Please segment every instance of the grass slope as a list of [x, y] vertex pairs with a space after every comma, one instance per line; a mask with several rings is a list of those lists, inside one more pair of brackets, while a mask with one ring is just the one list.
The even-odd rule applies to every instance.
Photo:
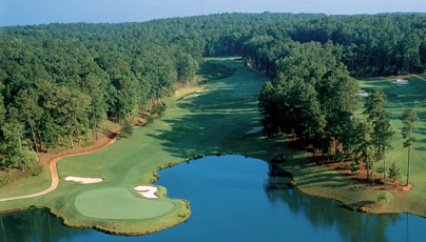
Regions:
[[[148, 233], [169, 227], [186, 220], [190, 213], [188, 205], [184, 200], [166, 199], [166, 190], [160, 187], [159, 192], [160, 199], [173, 205], [173, 209], [165, 214], [160, 208], [159, 217], [127, 221], [122, 219], [88, 218], [87, 212], [80, 213], [82, 206], [81, 199], [82, 194], [88, 194], [92, 191], [117, 189], [112, 194], [119, 195], [125, 192], [129, 196], [141, 196], [134, 191], [133, 187], [152, 183], [156, 178], [156, 170], [202, 155], [212, 155], [230, 153], [242, 154], [268, 160], [277, 152], [282, 153], [285, 149], [283, 145], [285, 141], [278, 139], [270, 139], [246, 133], [260, 125], [257, 104], [257, 96], [267, 78], [258, 72], [243, 65], [242, 60], [226, 59], [207, 59], [203, 70], [209, 70], [208, 65], [228, 67], [231, 71], [222, 75], [211, 75], [219, 79], [207, 79], [199, 88], [179, 91], [178, 96], [166, 99], [168, 109], [162, 120], [158, 120], [151, 126], [136, 129], [132, 138], [120, 140], [113, 145], [94, 153], [65, 158], [58, 163], [60, 182], [59, 187], [53, 192], [43, 197], [0, 203], [0, 210], [12, 210], [31, 206], [48, 207], [56, 214], [64, 218], [64, 222], [70, 226], [95, 227], [110, 232], [130, 235]], [[96, 184], [84, 185], [63, 181], [68, 176], [103, 178], [104, 182]], [[190, 94], [197, 91], [199, 96], [181, 97], [186, 93]], [[13, 191], [15, 186], [7, 186], [1, 191]], [[73, 201], [77, 201], [77, 209]]]

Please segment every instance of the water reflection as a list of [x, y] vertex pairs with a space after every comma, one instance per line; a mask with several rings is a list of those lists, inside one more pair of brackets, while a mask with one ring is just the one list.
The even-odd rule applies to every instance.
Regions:
[[209, 157], [187, 164], [185, 163], [160, 172], [158, 184], [167, 187], [169, 197], [179, 197], [190, 201], [193, 214], [187, 222], [173, 228], [146, 236], [132, 237], [115, 236], [88, 229], [74, 229], [63, 226], [61, 220], [49, 214], [47, 209], [28, 211], [0, 216], [0, 241], [10, 242], [21, 241], [25, 242], [36, 241], [134, 241], [153, 242], [176, 241], [231, 242], [240, 241], [248, 242], [267, 241], [409, 241], [418, 241], [426, 226], [426, 220], [416, 216], [402, 214], [382, 215], [369, 215], [352, 212], [337, 202], [306, 196], [289, 186], [291, 175], [273, 165], [269, 166], [261, 161], [235, 156], [224, 156], [222, 157]]
[[[337, 227], [341, 236], [349, 241], [389, 241], [390, 238], [387, 235], [388, 227], [400, 221], [405, 220], [403, 214], [372, 215], [357, 213], [349, 210], [336, 201], [331, 201], [302, 195], [291, 187], [290, 183], [292, 179], [291, 174], [284, 171], [277, 165], [270, 165], [268, 182], [265, 186], [265, 190], [269, 198], [272, 203], [282, 202], [288, 205], [292, 213], [297, 214], [303, 214], [311, 223], [317, 227]], [[407, 225], [404, 229], [408, 229]]]
[[59, 218], [52, 216], [47, 209], [31, 209], [26, 211], [5, 215], [0, 215], [0, 241], [9, 242], [16, 242], [18, 241], [23, 242], [36, 241], [51, 242], [58, 241], [61, 239], [69, 239], [73, 237], [76, 232], [80, 234], [86, 234], [90, 232], [90, 230], [81, 230], [69, 228], [64, 229], [64, 226]]

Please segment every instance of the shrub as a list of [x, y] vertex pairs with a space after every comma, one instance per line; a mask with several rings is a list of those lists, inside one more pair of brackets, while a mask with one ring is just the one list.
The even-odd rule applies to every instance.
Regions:
[[145, 119], [147, 120], [147, 124], [150, 125], [154, 123], [155, 119], [153, 116], [149, 116]]
[[395, 162], [393, 162], [389, 168], [388, 171], [388, 177], [391, 179], [393, 179], [397, 180], [401, 178], [401, 175], [400, 168], [396, 166]]
[[339, 162], [343, 162], [345, 159], [344, 155], [342, 154], [344, 153], [338, 152], [337, 152], [334, 158], [335, 161]]
[[162, 102], [160, 103], [156, 103], [152, 106], [151, 110], [151, 114], [154, 115], [158, 115], [156, 116], [161, 117], [163, 116], [167, 106], [166, 105], [166, 104]]
[[380, 174], [384, 173], [384, 168], [382, 167], [378, 167], [376, 170], [376, 172]]
[[120, 136], [122, 138], [127, 138], [132, 136], [133, 132], [133, 128], [131, 122], [127, 120], [125, 120], [123, 124], [121, 129], [119, 137]]
[[350, 170], [352, 174], [354, 174], [360, 169], [359, 165], [355, 162], [354, 161], [352, 162], [348, 165]]
[[281, 163], [287, 161], [287, 155], [285, 154], [280, 154], [278, 155], [277, 155], [271, 159], [271, 162], [274, 163]]
[[379, 202], [383, 204], [388, 204], [393, 200], [393, 196], [392, 193], [386, 191], [382, 193], [377, 197], [378, 201]]

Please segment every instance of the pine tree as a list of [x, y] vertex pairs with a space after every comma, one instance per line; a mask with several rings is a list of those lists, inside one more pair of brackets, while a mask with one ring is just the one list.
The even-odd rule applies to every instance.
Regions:
[[403, 145], [406, 148], [408, 148], [407, 167], [407, 176], [406, 185], [410, 184], [409, 183], [410, 167], [410, 159], [411, 147], [412, 143], [416, 142], [417, 140], [413, 137], [412, 136], [412, 132], [415, 128], [413, 125], [414, 122], [418, 121], [419, 118], [414, 110], [409, 108], [405, 110], [401, 118], [400, 118], [403, 123], [403, 127], [401, 133], [404, 140]]

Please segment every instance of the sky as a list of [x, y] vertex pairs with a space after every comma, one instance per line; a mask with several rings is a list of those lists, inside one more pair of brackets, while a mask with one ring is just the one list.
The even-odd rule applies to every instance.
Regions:
[[0, 0], [0, 26], [31, 25], [36, 24], [81, 22], [98, 23], [139, 22], [154, 19], [200, 15], [229, 12], [245, 12], [254, 13], [267, 11], [272, 12], [310, 13], [343, 14], [371, 14], [389, 12], [426, 12], [426, 0]]

